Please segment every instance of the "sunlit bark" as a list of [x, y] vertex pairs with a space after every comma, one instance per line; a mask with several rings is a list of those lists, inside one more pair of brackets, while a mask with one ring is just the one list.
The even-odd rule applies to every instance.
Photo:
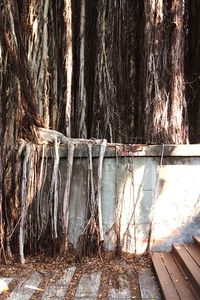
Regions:
[[143, 74], [144, 82], [144, 117], [145, 115], [144, 131], [145, 141], [152, 142], [175, 143], [179, 144], [188, 142], [187, 111], [185, 97], [184, 74], [184, 32], [183, 28], [184, 24], [184, 1], [180, 0], [166, 2], [162, 0], [157, 1], [149, 0], [145, 2], [145, 40], [144, 49], [145, 53], [144, 60], [144, 70]]
[[[24, 0], [5, 0], [0, 7], [0, 135], [1, 139], [0, 162], [0, 256], [12, 256], [12, 252], [19, 253], [23, 264], [26, 251], [37, 252], [44, 241], [44, 236], [48, 232], [48, 242], [52, 246], [61, 240], [60, 227], [63, 240], [61, 251], [66, 252], [67, 246], [68, 215], [74, 148], [79, 143], [88, 144], [88, 189], [87, 234], [93, 226], [99, 244], [104, 238], [101, 214], [101, 187], [103, 158], [105, 150], [106, 141], [102, 143], [102, 139], [106, 139], [110, 142], [135, 143], [145, 142], [168, 143], [188, 143], [187, 111], [185, 93], [184, 57], [187, 57], [186, 70], [188, 78], [195, 81], [196, 86], [191, 83], [186, 83], [195, 95], [195, 100], [192, 106], [191, 90], [187, 93], [189, 97], [190, 126], [195, 132], [199, 127], [198, 81], [199, 35], [192, 21], [199, 25], [195, 7], [199, 7], [199, 0], [187, 2], [189, 19], [185, 18], [185, 0], [179, 0], [116, 0], [54, 0]], [[58, 203], [59, 168], [58, 145], [63, 142], [69, 150], [66, 187], [61, 212]], [[43, 201], [42, 195], [47, 174], [47, 163], [44, 157], [47, 142], [53, 144], [53, 171], [51, 179], [49, 198]], [[91, 138], [101, 139], [94, 142], [102, 148], [99, 165], [97, 183], [93, 177], [91, 140], [75, 140], [74, 138]], [[186, 30], [188, 30], [187, 47], [184, 47]], [[193, 58], [193, 65], [189, 63], [189, 52]], [[191, 120], [194, 112], [195, 120]], [[97, 186], [97, 196], [94, 190]]]

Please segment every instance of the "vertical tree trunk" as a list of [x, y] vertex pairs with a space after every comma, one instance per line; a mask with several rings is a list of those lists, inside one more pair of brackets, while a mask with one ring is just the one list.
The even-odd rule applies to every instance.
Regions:
[[[107, 18], [111, 13], [108, 1], [107, 0], [98, 1], [98, 5], [97, 12], [98, 10], [97, 28], [97, 44], [96, 65], [95, 74], [94, 101], [94, 106], [95, 111], [92, 123], [93, 131], [93, 135], [99, 138], [103, 137], [108, 139], [109, 141], [113, 141], [113, 126], [111, 122], [114, 121], [113, 110], [112, 106], [115, 88], [113, 80], [112, 60], [111, 59], [110, 53], [112, 45], [112, 36], [109, 35], [113, 33], [113, 30], [107, 26]], [[109, 39], [109, 45], [107, 49], [106, 45], [106, 38]], [[107, 34], [110, 36], [108, 38]]]
[[81, 0], [80, 9], [80, 37], [79, 35], [80, 41], [79, 65], [79, 80], [78, 95], [79, 99], [78, 104], [78, 130], [77, 128], [78, 133], [78, 137], [87, 138], [86, 117], [86, 104], [87, 98], [85, 84], [85, 48], [86, 44], [85, 39], [85, 27], [86, 19], [85, 21], [86, 14], [85, 10], [86, 6], [86, 0]]
[[[41, 195], [36, 186], [43, 188], [42, 176], [46, 168], [43, 156], [41, 166], [44, 170], [39, 169], [39, 159], [33, 145], [27, 166], [31, 174], [28, 180], [27, 193], [22, 194], [20, 183], [22, 174], [20, 159], [15, 150], [16, 145], [23, 143], [20, 138], [36, 143], [38, 140], [36, 128], [42, 126], [60, 131], [69, 137], [84, 137], [105, 138], [111, 142], [134, 143], [141, 142], [140, 137], [144, 136], [143, 142], [174, 143], [188, 143], [187, 109], [185, 98], [184, 71], [184, 58], [186, 53], [187, 89], [191, 137], [200, 137], [199, 131], [200, 107], [198, 102], [200, 89], [199, 78], [199, 27], [198, 11], [200, 0], [187, 0], [188, 16], [188, 34], [186, 47], [184, 47], [184, 40], [185, 1], [181, 0], [85, 0], [78, 1], [66, 0], [15, 0], [4, 0], [0, 6], [0, 133], [1, 140], [0, 159], [0, 255], [4, 254], [2, 246], [6, 245], [7, 253], [11, 256], [12, 250], [16, 251], [16, 244], [19, 239], [21, 246], [21, 257], [23, 262], [24, 248], [31, 250], [45, 232], [54, 232], [47, 242], [55, 241], [60, 233], [57, 227], [58, 217], [58, 173], [59, 161], [55, 142], [55, 156], [54, 173], [52, 180], [50, 203], [46, 206], [46, 216], [53, 215], [52, 223], [41, 220]], [[73, 156], [73, 146], [69, 159], [68, 179], [64, 202], [63, 215], [66, 220], [64, 233], [66, 237], [68, 224], [68, 209]], [[27, 212], [22, 205], [33, 203], [38, 207], [37, 224], [34, 228], [35, 237], [31, 230], [35, 211], [32, 206]], [[89, 177], [91, 190], [93, 190], [93, 179]], [[91, 174], [91, 154], [92, 148], [89, 148]], [[24, 227], [28, 232], [24, 240]], [[22, 233], [18, 239], [19, 230]]]
[[[20, 196], [20, 179], [22, 170], [17, 158], [15, 149], [18, 144], [19, 139], [22, 137], [33, 142], [38, 142], [36, 134], [36, 127], [44, 125], [46, 128], [59, 129], [70, 137], [70, 115], [72, 80], [72, 46], [71, 1], [61, 1], [43, 0], [39, 2], [34, 0], [21, 2], [17, 1], [6, 0], [0, 8], [0, 77], [1, 81], [0, 100], [3, 113], [0, 119], [2, 144], [1, 151], [1, 156], [2, 192], [0, 200], [0, 207], [2, 204], [2, 209], [0, 217], [0, 223], [4, 218], [4, 226], [1, 237], [4, 241], [8, 255], [12, 255], [12, 250], [16, 251], [18, 244], [19, 221], [22, 209], [24, 203], [29, 203], [33, 201], [34, 196], [31, 192], [25, 197], [23, 204]], [[33, 173], [31, 178], [37, 178], [38, 162], [36, 152], [35, 159], [30, 157]], [[32, 234], [30, 229], [30, 234], [27, 234], [25, 240], [20, 239], [23, 243], [27, 245], [27, 239], [30, 239], [30, 247], [32, 247]], [[28, 219], [26, 217], [22, 227], [27, 228]], [[21, 230], [21, 238], [24, 234]]]
[[145, 140], [151, 142], [176, 143], [188, 143], [187, 111], [185, 98], [184, 77], [184, 33], [183, 29], [184, 21], [184, 13], [185, 9], [183, 0], [166, 1], [160, 0], [156, 1], [148, 0], [145, 3], [145, 54], [144, 58], [145, 64], [143, 78], [144, 76], [144, 95], [145, 119], [144, 132]]
[[14, 15], [15, 5], [7, 0], [0, 12], [0, 37], [1, 41], [0, 44], [1, 62], [0, 66], [1, 72], [1, 80], [0, 97], [2, 114], [1, 115], [1, 168], [2, 180], [1, 184], [2, 210], [3, 223], [1, 223], [2, 227], [2, 237], [5, 237], [4, 244], [8, 255], [11, 256], [10, 239], [13, 229], [18, 217], [18, 208], [19, 204], [18, 200], [14, 197], [16, 188], [14, 180], [15, 176], [15, 162], [14, 151], [17, 140], [19, 128], [19, 121], [21, 117], [21, 112], [18, 107], [19, 103], [21, 103], [21, 89], [19, 79], [16, 72], [19, 72], [19, 66], [15, 65], [14, 63], [19, 51], [19, 42], [17, 39], [15, 28]]
[[138, 116], [137, 108], [137, 95], [139, 92], [139, 74], [140, 60], [141, 28], [140, 24], [143, 13], [143, 5], [142, 1], [127, 1], [121, 0], [117, 1], [99, 0], [97, 4], [98, 19], [97, 20], [97, 45], [95, 69], [95, 81], [93, 101], [92, 136], [106, 138], [110, 141], [117, 142], [134, 142], [137, 135], [136, 129]]
[[200, 20], [199, 16], [200, 4], [200, 0], [187, 0], [186, 2], [187, 12], [187, 16], [186, 20], [185, 25], [187, 32], [187, 37], [185, 50], [186, 52], [186, 61], [185, 65], [186, 81], [186, 93], [188, 109], [189, 126], [190, 142], [195, 143], [199, 143], [200, 141], [200, 80], [199, 74], [200, 66], [200, 59], [199, 61], [200, 53]]
[[[5, 257], [4, 246], [4, 233], [3, 214], [3, 208], [2, 204], [3, 196], [3, 162], [2, 151], [3, 149], [2, 144], [1, 142], [0, 148], [0, 261], [2, 257]], [[3, 63], [2, 58], [3, 60], [2, 45], [0, 40], [0, 91], [2, 91], [3, 73]], [[0, 137], [0, 138], [2, 142], [3, 137], [2, 118], [2, 102], [0, 97]], [[2, 95], [0, 95], [1, 98]]]
[[64, 21], [66, 33], [65, 42], [66, 43], [65, 48], [66, 53], [65, 60], [65, 73], [67, 74], [66, 83], [66, 93], [65, 91], [66, 102], [65, 119], [66, 135], [67, 137], [71, 137], [71, 114], [72, 94], [72, 81], [73, 63], [72, 42], [72, 9], [71, 0], [64, 0]]

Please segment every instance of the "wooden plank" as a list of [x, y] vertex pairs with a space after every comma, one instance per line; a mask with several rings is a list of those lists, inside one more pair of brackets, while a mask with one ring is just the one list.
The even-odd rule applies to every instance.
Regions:
[[49, 300], [47, 299], [55, 300], [59, 299], [60, 300], [64, 299], [65, 295], [73, 276], [76, 269], [77, 268], [73, 267], [71, 268], [67, 268], [69, 269], [65, 270], [63, 276], [53, 285], [52, 285], [45, 290], [42, 297], [42, 300]]
[[164, 263], [173, 282], [176, 289], [181, 300], [186, 300], [190, 299], [191, 300], [195, 300], [195, 298], [190, 288], [188, 283], [182, 275], [177, 265], [173, 259], [171, 254], [169, 253], [162, 253], [162, 258]]
[[180, 299], [173, 283], [165, 266], [160, 253], [158, 253], [154, 252], [153, 254], [152, 252], [152, 259], [155, 270], [158, 277], [158, 278], [161, 288], [164, 298], [168, 300], [172, 299], [175, 300], [180, 300]]
[[184, 278], [188, 283], [189, 286], [193, 293], [193, 296], [194, 294], [197, 300], [199, 297], [196, 290], [190, 281], [187, 274], [186, 273], [179, 261], [176, 255], [172, 252], [171, 254], [173, 258], [173, 259], [177, 265], [181, 273]]
[[179, 244], [173, 244], [173, 250], [177, 256], [178, 259], [186, 273], [189, 278], [197, 291], [200, 298], [200, 269], [196, 262], [194, 260], [184, 247], [183, 245]]
[[5, 291], [9, 290], [9, 285], [12, 280], [14, 279], [12, 278], [0, 278], [0, 294]]
[[199, 267], [200, 267], [200, 253], [199, 249], [195, 246], [191, 244], [183, 244], [184, 247], [188, 252], [194, 260], [195, 260]]
[[200, 248], [200, 237], [198, 236], [193, 236], [194, 241], [197, 247]]
[[159, 289], [159, 287], [156, 281], [156, 279], [153, 273], [150, 269], [144, 268], [140, 270], [139, 269], [138, 275], [139, 279], [140, 291], [142, 300], [143, 299], [153, 299], [160, 300], [162, 299], [161, 296]]
[[29, 300], [32, 296], [34, 292], [34, 291], [38, 290], [38, 287], [42, 281], [42, 277], [39, 273], [35, 272], [30, 276], [29, 280], [23, 279], [10, 295], [7, 300]]
[[75, 300], [84, 299], [90, 299], [94, 300], [97, 299], [99, 287], [100, 285], [101, 276], [101, 272], [93, 272], [95, 273], [87, 274], [83, 274], [80, 280], [75, 296]]
[[[129, 282], [122, 277], [120, 275], [119, 280], [119, 287], [118, 289], [112, 288], [109, 289], [108, 294], [108, 299], [111, 300], [118, 299], [131, 300], [131, 297], [130, 286]], [[112, 284], [110, 280], [110, 282], [110, 287]]]

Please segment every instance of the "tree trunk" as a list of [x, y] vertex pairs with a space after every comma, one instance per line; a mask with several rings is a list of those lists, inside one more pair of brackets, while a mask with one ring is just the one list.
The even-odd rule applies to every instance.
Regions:
[[86, 119], [86, 105], [87, 97], [85, 85], [85, 46], [86, 48], [85, 36], [86, 10], [85, 12], [86, 6], [86, 0], [81, 0], [80, 15], [80, 31], [79, 35], [80, 43], [80, 51], [79, 56], [80, 54], [79, 61], [79, 80], [78, 93], [79, 97], [78, 106], [78, 137], [80, 137], [87, 138]]
[[97, 24], [97, 45], [95, 69], [95, 80], [93, 102], [93, 106], [92, 129], [91, 134], [98, 137], [105, 138], [112, 142], [135, 142], [138, 135], [137, 130], [138, 115], [137, 108], [137, 96], [139, 92], [139, 76], [138, 76], [140, 65], [140, 48], [142, 40], [140, 21], [143, 15], [143, 5], [142, 1], [127, 1], [121, 0], [117, 1], [99, 0], [97, 8], [98, 15]]
[[187, 16], [185, 24], [187, 31], [185, 53], [186, 51], [186, 62], [185, 66], [186, 80], [185, 85], [186, 83], [186, 94], [188, 109], [189, 127], [190, 143], [199, 143], [200, 141], [200, 80], [199, 74], [200, 66], [200, 59], [199, 61], [200, 53], [200, 21], [198, 13], [200, 9], [200, 0], [190, 0], [186, 1], [187, 11]]
[[185, 98], [184, 75], [184, 15], [185, 9], [183, 0], [166, 1], [160, 0], [159, 1], [147, 0], [145, 3], [145, 19], [144, 70], [143, 76], [144, 80], [144, 114], [145, 118], [144, 125], [144, 135], [147, 142], [177, 143], [180, 144], [188, 142], [188, 134], [187, 111]]
[[[187, 19], [185, 12], [185, 0], [83, 0], [79, 1], [65, 0], [27, 0], [23, 1], [4, 0], [0, 7], [0, 135], [1, 139], [0, 164], [0, 255], [5, 257], [5, 249], [9, 256], [18, 251], [24, 263], [24, 252], [37, 252], [39, 247], [49, 245], [54, 249], [54, 245], [60, 238], [60, 228], [64, 237], [63, 252], [67, 247], [68, 213], [74, 146], [79, 142], [68, 138], [95, 138], [106, 139], [110, 142], [135, 143], [147, 142], [162, 143], [188, 143], [187, 104], [189, 108], [189, 120], [190, 136], [193, 141], [198, 138], [200, 107], [198, 101], [198, 95], [200, 88], [198, 71], [199, 63], [199, 26], [198, 11], [200, 0], [187, 1]], [[93, 181], [92, 150], [91, 141], [87, 140], [83, 142], [88, 144], [89, 167], [88, 174], [88, 203], [94, 208], [88, 212], [88, 226], [86, 232], [90, 234], [90, 230], [94, 225], [96, 238], [102, 241], [104, 236], [101, 217], [101, 180], [104, 149], [103, 144], [97, 182]], [[58, 202], [59, 193], [58, 189], [59, 169], [58, 145], [63, 142], [69, 146], [68, 176], [62, 210], [60, 214]], [[49, 197], [43, 201], [42, 195], [47, 169], [47, 164], [44, 158], [47, 142], [53, 143], [54, 162]], [[185, 100], [185, 75], [186, 71], [187, 96], [188, 104]], [[97, 197], [95, 197], [95, 183], [98, 183]], [[58, 223], [63, 217], [65, 224]], [[188, 31], [186, 47], [184, 40]], [[44, 144], [35, 147], [42, 140]], [[30, 154], [26, 155], [30, 145]], [[48, 240], [43, 238], [48, 233]], [[100, 229], [101, 236], [97, 237]], [[101, 140], [96, 143], [101, 144]]]
[[66, 110], [65, 117], [66, 131], [66, 135], [67, 137], [71, 137], [71, 114], [72, 94], [72, 84], [73, 64], [72, 41], [72, 9], [71, 0], [65, 0], [64, 3], [64, 17], [66, 34], [65, 43], [66, 41], [65, 52], [66, 50], [65, 65], [65, 73], [67, 74], [66, 83], [66, 90], [65, 94], [66, 100]]
[[[1, 151], [1, 165], [2, 183], [1, 187], [2, 191], [0, 202], [2, 206], [2, 216], [0, 214], [0, 221], [2, 226], [2, 217], [4, 222], [4, 229], [1, 225], [1, 238], [5, 240], [7, 255], [12, 256], [12, 249], [16, 252], [19, 228], [19, 221], [24, 213], [24, 207], [34, 200], [31, 192], [22, 199], [20, 191], [21, 189], [20, 181], [23, 171], [17, 157], [15, 149], [21, 138], [38, 143], [36, 128], [43, 125], [47, 128], [58, 129], [69, 136], [71, 135], [71, 127], [70, 123], [71, 116], [72, 72], [72, 28], [71, 9], [71, 1], [57, 1], [45, 0], [38, 2], [34, 0], [21, 2], [21, 1], [5, 0], [0, 9], [0, 70], [1, 88], [0, 92], [1, 108], [4, 114], [1, 114], [1, 136], [2, 140]], [[20, 241], [21, 245], [21, 260], [24, 261], [22, 253], [23, 251], [23, 244], [27, 244], [27, 240], [23, 240], [23, 234], [22, 227], [26, 228], [27, 224], [27, 219], [23, 217], [24, 223], [20, 223], [21, 233]], [[35, 178], [37, 178], [37, 164], [38, 162], [36, 152], [34, 160], [31, 156]], [[31, 238], [31, 232], [29, 238]]]

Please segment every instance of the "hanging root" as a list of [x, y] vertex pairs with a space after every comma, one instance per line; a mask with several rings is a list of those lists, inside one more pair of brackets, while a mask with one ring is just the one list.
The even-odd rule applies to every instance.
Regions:
[[98, 225], [95, 218], [97, 207], [95, 196], [94, 179], [93, 173], [92, 154], [92, 145], [91, 143], [87, 145], [88, 149], [88, 179], [87, 184], [88, 182], [87, 191], [87, 203], [88, 217], [87, 215], [88, 220], [84, 229], [80, 237], [79, 236], [78, 248], [76, 254], [76, 255], [80, 261], [82, 257], [88, 256], [92, 253], [96, 252], [96, 247], [98, 243], [99, 239], [99, 234]]
[[100, 151], [98, 167], [98, 175], [96, 196], [95, 198], [94, 178], [93, 174], [92, 153], [92, 145], [90, 142], [88, 145], [88, 183], [87, 200], [88, 220], [84, 229], [79, 239], [78, 247], [77, 252], [77, 256], [79, 260], [85, 256], [90, 256], [91, 254], [98, 253], [99, 257], [101, 257], [101, 252], [103, 244], [104, 238], [102, 219], [101, 200], [102, 175], [103, 161], [107, 144], [107, 140], [103, 140], [100, 147]]
[[63, 221], [62, 219], [63, 225], [63, 243], [61, 251], [62, 253], [66, 253], [68, 250], [68, 244], [67, 235], [68, 231], [69, 215], [69, 207], [70, 195], [71, 181], [73, 164], [74, 152], [74, 147], [75, 149], [73, 142], [72, 142], [68, 144], [68, 156], [67, 175], [65, 189], [63, 201]]
[[52, 228], [52, 238], [53, 240], [58, 238], [57, 228], [57, 224], [58, 206], [58, 185], [59, 165], [59, 157], [58, 150], [60, 142], [55, 137], [54, 148], [54, 154], [53, 152], [54, 163], [52, 177], [50, 189], [49, 198], [50, 211]]
[[[17, 156], [23, 158], [22, 170], [21, 197], [21, 215], [19, 221], [19, 251], [21, 264], [25, 264], [24, 249], [41, 249], [43, 246], [56, 241], [61, 241], [59, 246], [61, 254], [65, 254], [68, 250], [68, 241], [69, 211], [71, 184], [75, 147], [79, 145], [86, 145], [88, 148], [88, 175], [87, 208], [86, 225], [80, 237], [78, 244], [79, 248], [77, 252], [79, 259], [80, 257], [96, 253], [101, 257], [101, 249], [104, 240], [104, 236], [102, 218], [102, 209], [101, 198], [103, 161], [107, 145], [107, 140], [96, 140], [74, 139], [68, 138], [56, 131], [40, 128], [38, 132], [39, 139], [42, 146], [39, 146], [39, 161], [35, 154], [36, 145], [22, 141]], [[61, 205], [59, 205], [59, 145], [63, 145], [68, 147], [67, 173], [64, 194]], [[43, 193], [44, 187], [46, 185], [47, 171], [47, 158], [45, 158], [45, 148], [49, 142], [53, 144], [53, 163], [51, 179], [48, 197]], [[100, 145], [100, 150], [98, 166], [98, 178], [95, 180], [93, 172], [92, 149], [92, 145]], [[42, 240], [47, 236], [47, 240]]]
[[27, 208], [26, 206], [27, 186], [27, 182], [28, 180], [27, 175], [28, 177], [27, 170], [30, 153], [30, 145], [29, 143], [25, 145], [25, 150], [23, 162], [22, 176], [21, 195], [21, 216], [19, 232], [19, 247], [20, 261], [23, 265], [25, 263], [24, 250], [25, 230], [25, 224]]
[[40, 171], [38, 184], [37, 191], [37, 196], [36, 211], [37, 217], [36, 215], [37, 221], [36, 227], [37, 235], [37, 240], [39, 240], [43, 231], [44, 227], [43, 217], [42, 212], [42, 198], [45, 180], [46, 180], [47, 170], [47, 162], [45, 165], [45, 155], [46, 143], [43, 143], [42, 145], [42, 149], [40, 167]]
[[97, 194], [97, 198], [96, 200], [98, 208], [98, 220], [99, 224], [100, 238], [100, 242], [103, 242], [104, 240], [103, 226], [102, 221], [102, 217], [101, 200], [101, 195], [102, 179], [102, 175], [103, 161], [107, 145], [107, 141], [105, 140], [103, 140], [103, 141], [100, 148], [99, 162], [98, 167], [98, 177]]
[[121, 221], [120, 223], [121, 218], [122, 208], [122, 204], [120, 200], [119, 194], [118, 179], [119, 165], [119, 161], [117, 149], [116, 150], [116, 168], [117, 172], [116, 177], [116, 189], [117, 193], [116, 202], [115, 219], [114, 225], [115, 231], [116, 240], [115, 255], [119, 257], [121, 256], [122, 248], [121, 250], [120, 233]]
[[61, 133], [57, 131], [43, 128], [38, 128], [38, 137], [40, 141], [40, 143], [46, 142], [49, 143], [53, 143], [53, 145], [56, 138], [59, 140], [61, 146], [62, 145], [67, 145], [71, 143], [72, 143], [76, 146], [77, 145], [84, 145], [92, 143], [93, 144], [97, 145], [101, 145], [102, 143], [102, 139], [97, 139], [93, 140], [89, 139], [78, 139], [68, 138]]

